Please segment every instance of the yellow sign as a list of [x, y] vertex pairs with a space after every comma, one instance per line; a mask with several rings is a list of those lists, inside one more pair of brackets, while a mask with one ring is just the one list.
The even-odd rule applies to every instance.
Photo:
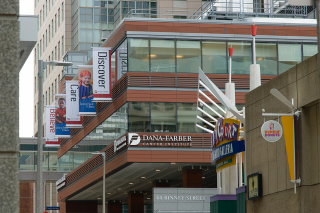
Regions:
[[287, 154], [288, 163], [289, 167], [290, 175], [291, 180], [296, 180], [295, 163], [295, 147], [294, 128], [294, 117], [291, 115], [287, 116], [281, 116], [282, 120], [283, 128], [284, 135], [286, 148]]

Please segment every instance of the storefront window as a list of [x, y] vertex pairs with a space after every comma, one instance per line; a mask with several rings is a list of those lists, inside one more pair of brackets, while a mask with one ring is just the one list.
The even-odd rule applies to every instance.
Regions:
[[259, 64], [260, 64], [260, 71], [262, 75], [277, 75], [277, 48], [275, 43], [257, 43], [256, 46], [256, 63]]
[[209, 74], [222, 73], [227, 73], [226, 42], [203, 41], [202, 44], [203, 65], [203, 70], [204, 72]]
[[177, 132], [188, 133], [200, 133], [201, 131], [201, 129], [195, 126], [196, 120], [198, 124], [202, 126], [202, 122], [198, 119], [196, 118], [196, 114], [198, 111], [198, 114], [201, 118], [201, 112], [200, 114], [198, 110], [197, 112], [197, 104], [195, 103], [177, 103]]
[[[234, 49], [233, 55], [232, 58], [232, 74], [249, 74], [250, 72], [250, 66], [252, 63], [252, 47], [251, 43], [247, 42], [232, 42], [232, 46]], [[231, 46], [231, 42], [227, 45]]]
[[303, 44], [303, 60], [305, 60], [309, 58], [318, 53], [318, 45], [316, 44]]
[[128, 39], [128, 59], [129, 71], [149, 71], [149, 40], [147, 39]]
[[129, 132], [150, 132], [150, 103], [138, 102], [131, 102], [128, 104], [129, 122]]
[[176, 132], [176, 104], [174, 103], [151, 103], [151, 131], [154, 132]]
[[280, 74], [286, 71], [297, 64], [301, 62], [302, 57], [301, 44], [278, 44], [279, 64], [279, 74]]
[[177, 41], [177, 51], [176, 49], [177, 55], [176, 54], [177, 64], [177, 72], [180, 73], [198, 73], [199, 71], [199, 67], [201, 67], [201, 56], [200, 45], [200, 41]]
[[150, 52], [151, 68], [151, 72], [171, 72], [171, 73], [175, 72], [175, 50], [174, 41], [172, 40], [150, 40], [150, 48], [151, 54]]

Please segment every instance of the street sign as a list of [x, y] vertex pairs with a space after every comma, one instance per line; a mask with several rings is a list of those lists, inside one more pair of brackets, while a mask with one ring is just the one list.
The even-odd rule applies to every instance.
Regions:
[[[46, 207], [46, 210], [60, 210], [60, 207], [54, 206], [56, 207]], [[45, 211], [44, 213], [46, 213]]]

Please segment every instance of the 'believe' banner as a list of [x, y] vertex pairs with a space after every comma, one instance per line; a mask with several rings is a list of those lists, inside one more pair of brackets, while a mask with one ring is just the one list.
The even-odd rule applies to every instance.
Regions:
[[79, 92], [78, 87], [79, 89], [79, 85], [78, 81], [66, 81], [66, 105], [68, 106], [66, 109], [66, 127], [78, 128], [82, 127], [82, 118], [79, 114]]
[[51, 146], [60, 146], [60, 143], [58, 139], [56, 138], [55, 137], [55, 106], [46, 106], [46, 147]]
[[93, 101], [98, 102], [111, 102], [112, 100], [111, 85], [111, 48], [93, 48]]
[[57, 138], [64, 137], [62, 138], [70, 137], [70, 129], [66, 127], [66, 94], [56, 94], [55, 97], [55, 137]]

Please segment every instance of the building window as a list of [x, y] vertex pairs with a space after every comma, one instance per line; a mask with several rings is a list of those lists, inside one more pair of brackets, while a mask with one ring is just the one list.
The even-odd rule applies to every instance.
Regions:
[[57, 94], [57, 79], [55, 79], [55, 94]]
[[42, 53], [42, 40], [40, 40], [40, 57]]
[[57, 46], [55, 46], [55, 60], [57, 60]]
[[199, 67], [201, 67], [201, 56], [200, 41], [185, 41], [181, 40], [176, 43], [177, 47], [176, 51], [177, 53], [176, 57], [177, 63], [177, 72], [184, 73], [198, 73], [199, 71]]
[[260, 70], [262, 75], [277, 75], [277, 45], [274, 43], [256, 43], [256, 63], [259, 64], [260, 64]]
[[41, 27], [42, 23], [42, 10], [40, 10], [40, 24], [39, 29]]
[[252, 63], [252, 47], [251, 43], [247, 42], [232, 42], [232, 46], [234, 49], [233, 55], [232, 58], [232, 74], [249, 74], [249, 68]]
[[60, 58], [60, 40], [58, 43], [58, 61]]
[[218, 73], [227, 73], [227, 65], [226, 46], [226, 42], [204, 41], [202, 43], [202, 48], [203, 72], [213, 74]]
[[42, 38], [43, 42], [43, 53], [45, 50], [45, 39], [43, 34], [43, 40]]
[[62, 42], [61, 46], [62, 50], [62, 55], [64, 55], [64, 36], [62, 36], [62, 41], [60, 42]]
[[151, 103], [151, 132], [176, 132], [176, 104], [174, 103]]
[[[49, 65], [47, 66], [49, 70], [49, 75], [50, 73], [50, 69], [51, 65]], [[50, 61], [51, 61], [50, 58], [51, 59], [49, 55], [49, 60]]]
[[174, 73], [175, 71], [175, 47], [174, 40], [150, 40], [150, 48], [151, 72], [169, 72]]
[[300, 63], [302, 59], [302, 49], [301, 44], [278, 44], [279, 65], [279, 74], [280, 74], [286, 71], [297, 64], [298, 63]]
[[53, 82], [52, 84], [52, 88], [51, 86], [52, 90], [52, 103], [54, 100], [54, 91]]
[[45, 102], [47, 106], [47, 90], [46, 92], [46, 97]]
[[37, 89], [36, 87], [37, 83], [36, 85], [36, 80], [37, 80], [35, 76], [34, 89], [34, 93], [36, 94]]
[[53, 18], [52, 20], [52, 39], [54, 35], [54, 31]]
[[150, 103], [138, 102], [130, 102], [128, 106], [128, 112], [129, 116], [128, 118], [129, 126], [128, 124], [129, 130], [129, 132], [150, 132]]
[[61, 14], [62, 16], [62, 23], [64, 20], [64, 3], [62, 2]]
[[34, 116], [35, 123], [37, 120], [37, 110], [36, 112], [37, 108], [35, 105], [35, 113], [34, 111], [35, 118]]
[[58, 27], [60, 27], [60, 7], [58, 10]]
[[[39, 60], [39, 52], [41, 52], [39, 51], [39, 43], [37, 45], [38, 52], [37, 52], [37, 62]], [[41, 42], [40, 43], [41, 44]], [[41, 46], [41, 45], [40, 45]], [[41, 48], [41, 47], [40, 48]]]
[[46, 48], [48, 46], [47, 33], [47, 29], [46, 32]]
[[50, 93], [50, 86], [49, 89], [49, 91], [48, 102], [50, 106], [50, 96], [51, 98]]
[[57, 30], [57, 14], [55, 14], [55, 33]]
[[58, 93], [60, 93], [60, 73], [58, 76]]
[[48, 33], [49, 37], [48, 35], [49, 40], [49, 44], [50, 42], [50, 24], [48, 29]]
[[43, 10], [43, 15], [42, 16], [43, 20], [42, 20], [44, 24], [45, 15], [45, 11], [44, 6], [43, 4], [43, 8], [42, 12]]
[[128, 55], [129, 67], [129, 71], [149, 71], [149, 40], [147, 39], [129, 39], [128, 42]]
[[37, 49], [35, 47], [34, 54], [34, 61], [35, 59], [34, 63], [36, 64], [37, 63], [36, 58], [37, 60], [37, 56], [36, 52], [37, 54]]
[[305, 60], [313, 56], [318, 53], [318, 45], [316, 44], [303, 44], [303, 60]]

